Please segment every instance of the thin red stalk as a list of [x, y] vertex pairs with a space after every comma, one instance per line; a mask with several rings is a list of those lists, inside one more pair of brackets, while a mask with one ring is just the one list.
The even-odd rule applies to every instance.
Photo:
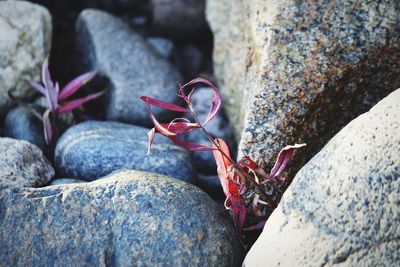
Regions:
[[227, 155], [225, 153], [220, 147], [214, 140], [205, 128], [200, 122], [197, 116], [197, 115], [192, 108], [191, 105], [188, 105], [195, 120], [200, 126], [200, 128], [205, 134], [212, 144], [214, 144], [225, 158], [233, 165], [235, 169], [245, 176], [246, 179], [250, 180], [253, 184], [259, 190], [261, 194], [265, 199], [265, 200], [271, 204], [273, 209], [274, 209], [278, 206], [277, 205], [273, 199], [267, 195], [263, 188], [249, 175], [241, 170], [240, 166]]

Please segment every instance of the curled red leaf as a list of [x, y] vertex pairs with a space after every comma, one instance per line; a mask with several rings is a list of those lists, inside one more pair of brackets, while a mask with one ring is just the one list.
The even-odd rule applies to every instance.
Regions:
[[[276, 161], [267, 179], [261, 183], [265, 183], [272, 180], [276, 178], [283, 172], [286, 167], [288, 162], [292, 159], [293, 155], [295, 149], [300, 148], [306, 146], [306, 144], [297, 144], [293, 145], [289, 145], [283, 148], [279, 153]], [[284, 180], [280, 180], [277, 182], [282, 183], [283, 181]]]
[[187, 95], [185, 94], [185, 90], [188, 86], [189, 87], [198, 83], [202, 83], [207, 85], [212, 88], [214, 92], [214, 96], [212, 101], [211, 104], [209, 112], [205, 120], [201, 125], [205, 125], [213, 119], [216, 115], [221, 105], [221, 96], [218, 89], [214, 84], [207, 80], [203, 78], [197, 78], [195, 79], [194, 79], [182, 86], [180, 86], [179, 95], [180, 96], [186, 101], [189, 106], [191, 106], [191, 102], [190, 98], [194, 90], [192, 88], [192, 91]]

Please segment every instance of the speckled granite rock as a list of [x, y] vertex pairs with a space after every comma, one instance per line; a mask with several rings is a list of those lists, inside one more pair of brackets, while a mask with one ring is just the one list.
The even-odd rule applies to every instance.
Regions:
[[[45, 150], [46, 148], [46, 143], [44, 137], [43, 123], [40, 117], [35, 116], [33, 112], [24, 107], [18, 107], [11, 110], [7, 115], [4, 122], [4, 136], [12, 138], [21, 140], [25, 140], [39, 147], [40, 149]], [[37, 113], [40, 115], [42, 113]]]
[[5, 112], [11, 104], [6, 91], [11, 90], [15, 96], [32, 98], [36, 91], [31, 88], [24, 79], [28, 79], [39, 80], [41, 63], [49, 52], [51, 44], [51, 18], [49, 12], [43, 7], [23, 1], [0, 1], [0, 116], [5, 116]]
[[[9, 138], [0, 138], [0, 192], [4, 186], [5, 187], [36, 186], [46, 184], [49, 182], [54, 175], [54, 170], [49, 161], [44, 156], [40, 149], [34, 145], [26, 141], [17, 140]], [[0, 225], [2, 220], [4, 209], [0, 198]]]
[[147, 156], [147, 132], [150, 130], [143, 127], [114, 122], [87, 121], [69, 128], [59, 140], [56, 146], [55, 153], [55, 161], [57, 172], [61, 175], [66, 177], [82, 179], [90, 181], [98, 178], [120, 169], [129, 169], [149, 171], [164, 174], [184, 181], [191, 182], [194, 174], [189, 153], [185, 150], [172, 144], [169, 140], [161, 136], [157, 136], [154, 141], [150, 155]]
[[[140, 36], [133, 31], [123, 21], [104, 12], [93, 10], [85, 10], [80, 15], [76, 24], [77, 38], [77, 48], [80, 54], [81, 65], [88, 70], [101, 69], [100, 76], [104, 76], [109, 81], [99, 87], [108, 88], [107, 97], [106, 115], [108, 120], [115, 120], [148, 126], [152, 123], [146, 107], [139, 97], [145, 95], [171, 102], [177, 102], [177, 85], [182, 79], [179, 73], [165, 58], [160, 55]], [[162, 120], [166, 119], [167, 111], [161, 110], [155, 110], [156, 115]]]
[[296, 155], [297, 162], [291, 162], [292, 170], [289, 177], [293, 177], [296, 171], [321, 148], [336, 133], [352, 119], [364, 112], [400, 85], [400, 1], [326, 1], [322, 2], [285, 0], [281, 1], [252, 1], [208, 0], [207, 5], [207, 16], [214, 34], [214, 66], [223, 94], [228, 113], [241, 139], [239, 146], [239, 155], [249, 155], [269, 170], [279, 150], [287, 144], [304, 143], [309, 144]]
[[[232, 128], [221, 110], [213, 120], [208, 124], [206, 126], [207, 131], [215, 138], [222, 138], [228, 143], [232, 154], [235, 152], [236, 145]], [[200, 121], [205, 121], [209, 111], [211, 102], [213, 98], [213, 92], [211, 88], [203, 87], [199, 87], [193, 94], [191, 98], [194, 110], [198, 116]], [[211, 151], [196, 151], [191, 153], [195, 163], [199, 172], [206, 174], [216, 174], [216, 163]], [[206, 145], [210, 145], [210, 142], [204, 133], [200, 130], [195, 130], [183, 136], [184, 139], [191, 142], [198, 143]], [[189, 115], [188, 119], [195, 121]]]
[[61, 179], [56, 179], [51, 182], [50, 185], [57, 185], [72, 184], [81, 183], [85, 183], [88, 181], [79, 180], [81, 179], [64, 178], [59, 178]]
[[154, 266], [234, 266], [238, 264], [239, 251], [235, 239], [235, 232], [230, 220], [224, 211], [203, 192], [192, 185], [161, 175], [134, 171], [117, 172], [107, 178], [90, 183], [54, 186], [36, 189], [30, 188], [4, 189], [0, 191], [0, 221], [1, 225], [0, 238], [0, 266], [18, 265], [25, 266]]
[[400, 261], [400, 142], [400, 88], [380, 102], [368, 112], [355, 119], [336, 135], [296, 176], [293, 182], [283, 196], [280, 204], [268, 220], [263, 232], [247, 256], [245, 262], [245, 266], [329, 266], [333, 265], [348, 266], [397, 266]]

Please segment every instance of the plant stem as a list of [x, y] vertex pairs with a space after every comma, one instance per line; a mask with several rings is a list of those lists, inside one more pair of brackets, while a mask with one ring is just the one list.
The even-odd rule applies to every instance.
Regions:
[[276, 202], [269, 196], [268, 196], [264, 190], [261, 185], [256, 182], [253, 177], [252, 177], [248, 174], [242, 171], [242, 170], [238, 164], [233, 160], [223, 151], [222, 150], [219, 145], [211, 136], [205, 128], [200, 122], [197, 115], [193, 110], [191, 105], [188, 105], [195, 120], [199, 125], [201, 130], [202, 130], [212, 144], [214, 144], [217, 148], [220, 153], [233, 165], [235, 169], [239, 172], [247, 179], [251, 181], [253, 185], [257, 188], [266, 201], [271, 205], [274, 210], [277, 206]]

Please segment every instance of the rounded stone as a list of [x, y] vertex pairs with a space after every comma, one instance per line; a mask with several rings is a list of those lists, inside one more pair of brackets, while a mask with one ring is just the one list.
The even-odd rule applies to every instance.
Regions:
[[79, 266], [83, 265], [98, 266], [235, 266], [239, 263], [240, 252], [232, 223], [225, 211], [221, 208], [208, 196], [196, 187], [178, 180], [152, 173], [133, 171], [116, 172], [106, 178], [90, 183], [53, 186], [36, 189], [26, 188], [0, 191], [0, 221], [2, 228], [0, 232], [0, 265], [5, 266], [16, 264], [26, 266]]
[[268, 220], [261, 235], [246, 257], [245, 266], [330, 266], [334, 265], [349, 266], [396, 266], [400, 261], [400, 180], [400, 88], [380, 102], [369, 111], [355, 119], [344, 128], [315, 156], [301, 169], [283, 196], [280, 204]]
[[184, 149], [172, 144], [167, 138], [159, 135], [156, 136], [149, 155], [147, 155], [147, 132], [150, 130], [143, 127], [114, 122], [87, 121], [74, 126], [68, 129], [58, 141], [55, 150], [55, 163], [58, 174], [63, 176], [91, 181], [120, 169], [129, 169], [149, 171], [164, 174], [190, 183], [195, 174], [191, 162], [190, 154]]

